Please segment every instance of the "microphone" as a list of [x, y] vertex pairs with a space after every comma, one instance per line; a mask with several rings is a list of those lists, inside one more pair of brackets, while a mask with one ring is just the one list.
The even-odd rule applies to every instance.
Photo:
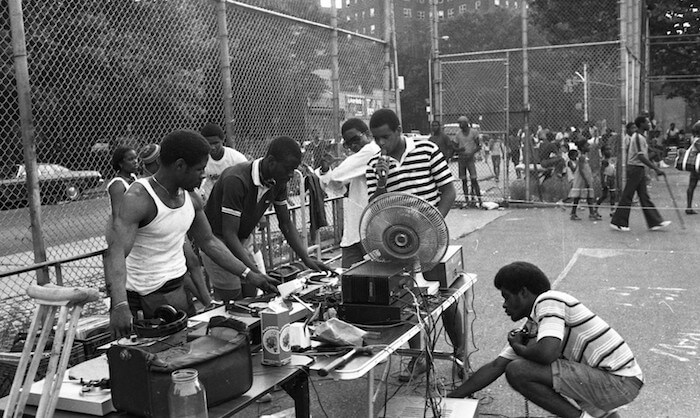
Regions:
[[[386, 169], [385, 168], [381, 168], [377, 173], [380, 178], [385, 179], [386, 179], [388, 174]], [[387, 161], [386, 154], [386, 152], [383, 148], [381, 151], [381, 156], [380, 158], [385, 161]]]

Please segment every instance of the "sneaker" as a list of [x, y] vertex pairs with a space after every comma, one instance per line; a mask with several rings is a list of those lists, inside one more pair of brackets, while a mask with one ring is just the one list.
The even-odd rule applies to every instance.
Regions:
[[687, 209], [686, 208], [685, 213], [689, 215], [693, 215], [698, 214], [698, 212], [692, 209]]
[[589, 220], [597, 221], [602, 219], [602, 217], [601, 215], [597, 213], [594, 213], [589, 215]]
[[661, 230], [662, 229], [668, 226], [673, 222], [669, 221], [663, 221], [658, 225], [651, 227], [650, 230], [655, 231]]
[[409, 362], [406, 368], [402, 370], [397, 379], [402, 382], [408, 382], [416, 378], [422, 374], [426, 373], [427, 369], [427, 364], [423, 358], [412, 358]]
[[615, 230], [623, 232], [629, 232], [630, 230], [630, 228], [626, 226], [622, 226], [611, 223], [609, 224], [612, 229]]
[[576, 214], [574, 213], [570, 215], [570, 220], [574, 221], [578, 221], [582, 219]]

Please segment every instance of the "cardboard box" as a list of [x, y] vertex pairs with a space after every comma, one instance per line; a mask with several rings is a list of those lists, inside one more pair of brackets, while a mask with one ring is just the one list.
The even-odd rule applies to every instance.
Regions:
[[261, 336], [263, 351], [262, 364], [269, 365], [279, 366], [287, 364], [291, 361], [291, 344], [289, 330], [290, 322], [288, 310], [276, 311], [267, 309], [260, 312], [261, 322]]

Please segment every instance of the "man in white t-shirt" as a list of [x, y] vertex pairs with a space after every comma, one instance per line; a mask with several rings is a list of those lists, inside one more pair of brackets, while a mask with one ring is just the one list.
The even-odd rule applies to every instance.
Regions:
[[225, 136], [224, 132], [220, 126], [212, 123], [207, 123], [200, 131], [210, 145], [209, 159], [205, 168], [205, 178], [202, 182], [199, 188], [200, 194], [205, 202], [205, 204], [214, 185], [223, 171], [227, 168], [242, 162], [246, 162], [247, 158], [241, 153], [233, 148], [224, 146]]

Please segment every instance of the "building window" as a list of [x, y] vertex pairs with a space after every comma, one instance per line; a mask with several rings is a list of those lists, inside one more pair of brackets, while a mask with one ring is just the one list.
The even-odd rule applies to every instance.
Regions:
[[417, 14], [417, 18], [420, 19], [425, 19], [425, 12], [423, 11], [418, 11]]
[[467, 6], [466, 4], [463, 4], [459, 5], [459, 13], [462, 14], [466, 13], [467, 11]]
[[374, 17], [375, 13], [375, 9], [374, 8], [370, 8], [369, 11], [369, 13], [370, 17]]
[[403, 8], [403, 16], [407, 18], [411, 18], [412, 16], [412, 9], [408, 8]]
[[439, 10], [438, 12], [438, 16], [439, 20], [444, 20], [444, 12], [443, 10]]
[[376, 27], [373, 23], [371, 26], [370, 24], [370, 35], [375, 35]]
[[447, 14], [448, 18], [452, 18], [454, 15], [454, 10], [453, 8], [449, 8]]

